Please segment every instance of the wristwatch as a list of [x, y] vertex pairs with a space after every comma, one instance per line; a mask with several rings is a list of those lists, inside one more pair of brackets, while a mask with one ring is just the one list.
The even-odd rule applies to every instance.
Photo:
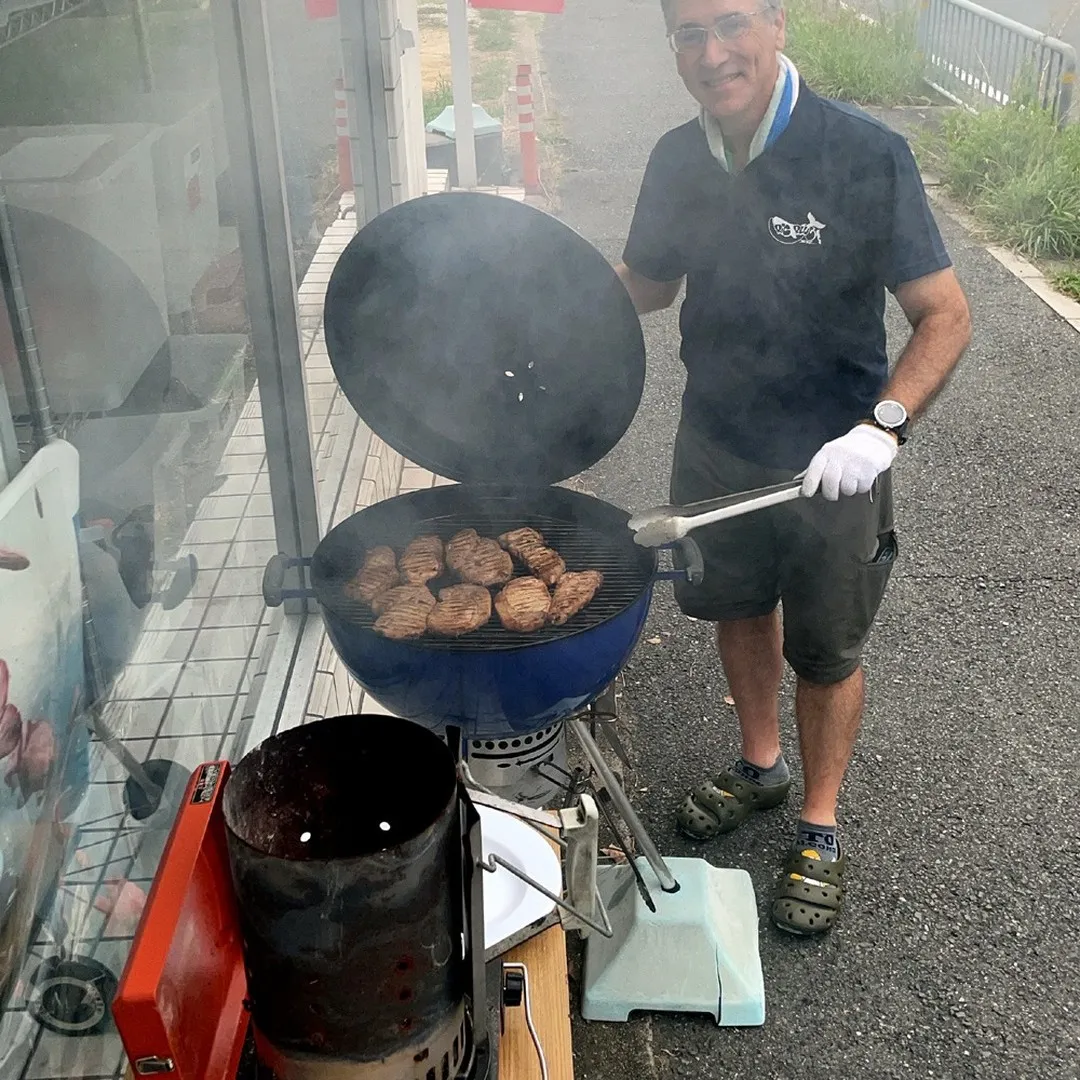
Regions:
[[900, 446], [904, 445], [908, 439], [909, 416], [905, 407], [898, 401], [887, 399], [878, 402], [874, 408], [870, 422], [876, 427], [893, 435]]

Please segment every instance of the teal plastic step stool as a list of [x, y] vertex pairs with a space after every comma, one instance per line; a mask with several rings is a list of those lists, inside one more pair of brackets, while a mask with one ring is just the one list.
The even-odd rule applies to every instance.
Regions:
[[588, 1020], [625, 1022], [635, 1010], [710, 1014], [720, 1026], [761, 1026], [765, 1018], [764, 984], [758, 945], [758, 910], [750, 875], [741, 870], [716, 868], [700, 858], [675, 858], [664, 860], [681, 887], [676, 893], [665, 893], [645, 858], [636, 861], [657, 910], [652, 913], [642, 898], [630, 866], [600, 866], [597, 885], [607, 908], [614, 933], [612, 939], [590, 932], [586, 945], [582, 1015]]

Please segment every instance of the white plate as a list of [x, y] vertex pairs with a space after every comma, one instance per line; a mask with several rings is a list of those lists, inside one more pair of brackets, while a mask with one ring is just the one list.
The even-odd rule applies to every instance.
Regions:
[[[562, 895], [562, 875], [560, 859], [548, 841], [530, 826], [509, 814], [482, 806], [477, 808], [481, 819], [482, 841], [484, 858], [494, 854], [528, 875], [555, 895]], [[549, 914], [557, 906], [552, 901], [502, 867], [498, 867], [494, 874], [484, 871], [485, 947], [491, 947]]]

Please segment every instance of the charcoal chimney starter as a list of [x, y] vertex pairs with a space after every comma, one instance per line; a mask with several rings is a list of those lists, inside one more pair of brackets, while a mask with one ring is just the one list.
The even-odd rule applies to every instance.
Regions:
[[476, 971], [483, 969], [482, 889], [475, 886], [471, 848], [480, 836], [477, 815], [458, 779], [454, 758], [446, 744], [430, 731], [396, 718], [364, 715], [329, 718], [268, 739], [241, 760], [230, 777], [223, 798], [230, 863], [240, 914], [251, 1009], [259, 1060], [279, 1080], [443, 1080], [477, 1076], [477, 1044], [487, 1040], [471, 1028], [469, 1002], [475, 1000]]

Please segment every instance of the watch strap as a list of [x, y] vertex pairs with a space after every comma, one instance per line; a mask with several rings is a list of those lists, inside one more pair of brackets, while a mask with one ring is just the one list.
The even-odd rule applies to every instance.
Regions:
[[890, 427], [880, 422], [875, 416], [872, 415], [863, 422], [872, 426], [893, 436], [896, 440], [899, 446], [903, 446], [908, 440], [907, 430], [908, 426], [906, 422], [899, 427]]

